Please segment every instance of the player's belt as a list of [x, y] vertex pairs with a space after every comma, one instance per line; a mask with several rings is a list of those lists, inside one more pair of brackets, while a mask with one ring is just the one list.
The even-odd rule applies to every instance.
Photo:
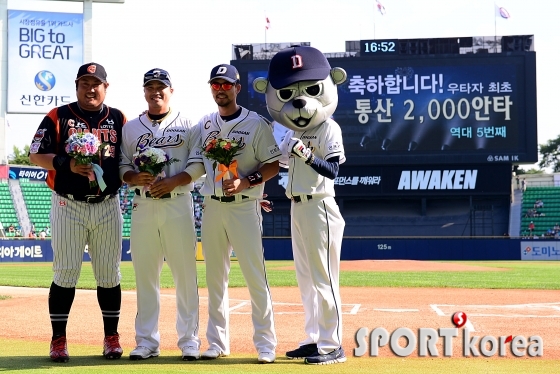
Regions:
[[92, 195], [78, 196], [70, 194], [58, 194], [61, 196], [67, 199], [74, 201], [87, 202], [85, 203], [95, 204], [108, 200], [116, 196], [116, 194], [106, 195]]
[[293, 201], [297, 203], [299, 203], [303, 201], [307, 201], [312, 199], [314, 197], [311, 195], [303, 195], [299, 196], [293, 196]]
[[[235, 195], [231, 196], [224, 196], [218, 197], [220, 196], [211, 195], [211, 199], [226, 203], [233, 202], [236, 200], [236, 196]], [[241, 199], [247, 199], [250, 197], [243, 195], [242, 194]]]
[[[146, 193], [145, 191], [145, 196], [146, 198], [161, 199], [165, 199], [178, 196], [185, 195], [182, 193], [167, 193], [163, 195], [158, 198], [154, 197], [153, 198], [148, 190]], [[137, 188], [135, 191], [136, 195], [140, 196], [142, 195], [140, 191]]]

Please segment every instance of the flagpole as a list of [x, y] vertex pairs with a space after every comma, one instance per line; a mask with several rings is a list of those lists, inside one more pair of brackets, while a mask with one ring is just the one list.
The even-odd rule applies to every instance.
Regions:
[[373, 4], [374, 6], [373, 22], [374, 40], [376, 39], [376, 29], [375, 20], [376, 6], [377, 8], [376, 4]]
[[494, 46], [495, 44], [495, 51], [493, 52], [497, 53], [497, 29], [496, 22], [497, 24], [496, 18], [497, 18], [496, 14], [497, 6], [495, 2], [494, 4], [494, 11], [495, 13], [494, 17], [495, 35]]

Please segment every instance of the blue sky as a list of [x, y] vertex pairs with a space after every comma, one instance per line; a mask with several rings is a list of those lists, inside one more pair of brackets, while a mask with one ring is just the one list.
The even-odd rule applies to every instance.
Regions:
[[[107, 70], [110, 86], [106, 103], [123, 110], [128, 117], [134, 117], [146, 108], [141, 85], [142, 74], [153, 67], [162, 67], [170, 72], [175, 90], [172, 107], [183, 111], [194, 121], [216, 108], [206, 84], [211, 67], [231, 60], [233, 44], [276, 42], [307, 42], [324, 52], [343, 52], [346, 40], [399, 38], [397, 39], [534, 34], [537, 58], [538, 142], [543, 143], [560, 135], [560, 130], [556, 122], [556, 99], [560, 85], [560, 78], [556, 72], [560, 54], [558, 39], [558, 20], [560, 16], [560, 1], [488, 0], [380, 0], [387, 12], [382, 16], [375, 7], [375, 0], [282, 0], [208, 0], [197, 2], [178, 0], [126, 0], [124, 4], [93, 4], [93, 60], [104, 65]], [[8, 114], [7, 147], [9, 154], [14, 144], [21, 148], [29, 143], [43, 115], [22, 115]], [[8, 8], [58, 12], [82, 13], [82, 3], [65, 1], [8, 0]], [[507, 9], [511, 16], [508, 20], [495, 18], [495, 3]], [[265, 15], [270, 19], [271, 28], [265, 34]], [[74, 79], [75, 71], [67, 78]]]

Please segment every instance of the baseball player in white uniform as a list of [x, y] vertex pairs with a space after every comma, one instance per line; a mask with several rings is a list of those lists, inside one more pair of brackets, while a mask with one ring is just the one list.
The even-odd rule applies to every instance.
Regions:
[[[270, 123], [257, 114], [237, 105], [236, 97], [240, 90], [239, 75], [235, 67], [225, 64], [213, 67], [209, 81], [212, 95], [218, 106], [218, 112], [204, 116], [200, 121], [197, 128], [200, 133], [201, 147], [195, 150], [189, 162], [203, 162], [206, 172], [205, 182], [200, 192], [204, 197], [205, 206], [201, 229], [202, 243], [206, 266], [209, 306], [209, 319], [207, 333], [209, 349], [201, 355], [203, 359], [213, 359], [230, 354], [228, 281], [230, 268], [230, 253], [234, 250], [250, 293], [252, 309], [252, 320], [254, 328], [253, 341], [258, 353], [258, 361], [262, 363], [274, 362], [277, 342], [274, 324], [271, 295], [266, 277], [264, 253], [262, 245], [262, 218], [259, 200], [263, 198], [264, 182], [278, 173], [278, 161], [281, 155], [272, 133]], [[213, 162], [201, 153], [202, 146], [217, 138], [235, 139], [242, 147], [240, 154], [236, 156], [238, 177], [215, 181], [219, 171], [213, 167]]]
[[272, 59], [269, 66], [268, 79], [258, 77], [253, 84], [257, 92], [266, 93], [267, 108], [273, 119], [290, 129], [280, 145], [282, 152], [281, 166], [289, 167], [289, 178], [286, 190], [287, 197], [292, 199], [291, 216], [292, 245], [297, 278], [305, 313], [305, 332], [307, 337], [298, 348], [286, 353], [288, 358], [305, 358], [305, 363], [321, 365], [345, 362], [346, 357], [342, 348], [342, 315], [339, 285], [340, 254], [345, 223], [335, 200], [334, 180], [338, 173], [339, 165], [345, 161], [341, 128], [331, 117], [337, 105], [337, 85], [346, 79], [346, 72], [339, 68], [332, 69], [323, 54], [314, 48], [295, 46], [278, 52]]
[[[199, 322], [199, 306], [196, 263], [196, 245], [197, 241], [193, 217], [193, 201], [191, 195], [193, 188], [193, 175], [197, 178], [204, 173], [200, 164], [197, 168], [201, 173], [187, 169], [187, 160], [196, 140], [192, 136], [192, 122], [169, 106], [173, 90], [168, 72], [162, 69], [153, 69], [144, 74], [144, 93], [149, 108], [146, 113], [131, 121], [123, 133], [120, 168], [121, 179], [136, 190], [131, 221], [131, 255], [136, 277], [137, 295], [137, 313], [135, 323], [137, 347], [130, 353], [130, 359], [137, 360], [159, 356], [160, 334], [158, 328], [158, 320], [160, 309], [160, 274], [165, 259], [172, 273], [176, 289], [178, 347], [182, 350], [182, 360], [195, 360], [199, 358], [200, 340], [198, 336]], [[149, 172], [140, 172], [134, 163], [133, 154], [142, 146], [163, 149], [169, 157], [180, 160], [164, 167], [165, 177], [156, 179]]]

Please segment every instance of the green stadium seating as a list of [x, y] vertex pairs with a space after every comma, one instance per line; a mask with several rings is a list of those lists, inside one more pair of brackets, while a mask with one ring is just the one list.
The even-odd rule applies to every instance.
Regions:
[[[523, 194], [523, 197], [521, 211], [521, 234], [523, 236], [528, 234], [528, 225], [532, 220], [535, 226], [534, 235], [540, 236], [548, 230], [552, 228], [556, 223], [560, 223], [560, 187], [528, 187]], [[537, 211], [544, 214], [544, 216], [531, 217], [524, 217], [527, 211], [534, 208], [534, 202], [539, 199], [542, 200], [544, 204], [543, 208], [538, 208]]]
[[[12, 199], [8, 183], [6, 182], [0, 182], [0, 221], [5, 229], [11, 224], [17, 226], [20, 224], [17, 215]], [[11, 237], [16, 236], [12, 233], [11, 235], [6, 231], [6, 236], [11, 236]]]

